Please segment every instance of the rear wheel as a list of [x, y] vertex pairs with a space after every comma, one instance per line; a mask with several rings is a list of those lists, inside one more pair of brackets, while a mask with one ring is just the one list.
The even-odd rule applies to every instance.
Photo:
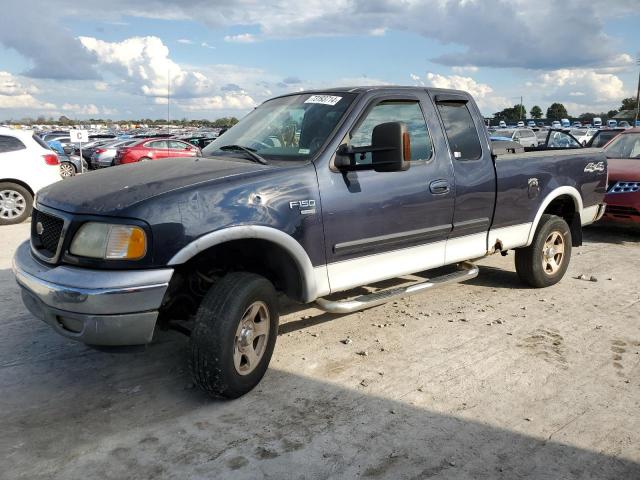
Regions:
[[515, 254], [516, 271], [521, 280], [536, 288], [541, 288], [553, 285], [562, 279], [568, 267], [572, 249], [572, 239], [569, 226], [564, 219], [554, 215], [544, 214], [541, 218], [530, 246], [524, 248], [516, 249]]
[[31, 213], [33, 201], [33, 197], [29, 191], [20, 185], [8, 182], [2, 182], [0, 185], [0, 225], [5, 225], [21, 223], [27, 219]]
[[140, 158], [139, 161], [142, 162], [149, 161], [152, 159], [149, 157], [145, 157], [147, 156]]
[[64, 178], [68, 178], [76, 175], [76, 168], [72, 163], [68, 162], [62, 162], [60, 165], [60, 175]]
[[213, 286], [205, 296], [198, 310], [190, 339], [190, 369], [194, 382], [203, 390], [213, 396], [236, 398], [248, 392], [256, 386], [265, 374], [275, 346], [278, 327], [278, 315], [277, 296], [273, 285], [265, 278], [255, 274], [242, 272], [235, 272], [226, 275]]

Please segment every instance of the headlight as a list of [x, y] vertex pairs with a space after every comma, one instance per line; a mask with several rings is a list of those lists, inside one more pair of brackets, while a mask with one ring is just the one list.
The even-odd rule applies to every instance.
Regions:
[[111, 259], [138, 260], [146, 254], [147, 245], [145, 232], [141, 227], [126, 225], [116, 225], [94, 222], [89, 222], [82, 225], [71, 242], [70, 253], [75, 255], [94, 258]]

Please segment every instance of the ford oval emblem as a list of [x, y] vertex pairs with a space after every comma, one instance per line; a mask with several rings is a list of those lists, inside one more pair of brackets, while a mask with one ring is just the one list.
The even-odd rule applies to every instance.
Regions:
[[38, 235], [42, 235], [44, 231], [44, 228], [41, 222], [37, 222], [36, 225], [36, 231]]

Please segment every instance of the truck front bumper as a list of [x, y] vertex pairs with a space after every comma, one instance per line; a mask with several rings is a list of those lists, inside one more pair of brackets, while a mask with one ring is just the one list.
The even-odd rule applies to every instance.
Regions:
[[160, 306], [172, 275], [173, 269], [111, 271], [107, 270], [94, 270], [64, 266], [47, 266], [35, 260], [31, 254], [29, 241], [25, 241], [17, 250], [13, 260], [13, 269], [17, 282], [21, 288], [23, 303], [32, 314], [50, 325], [61, 335], [87, 344], [113, 346], [148, 344], [152, 338]]

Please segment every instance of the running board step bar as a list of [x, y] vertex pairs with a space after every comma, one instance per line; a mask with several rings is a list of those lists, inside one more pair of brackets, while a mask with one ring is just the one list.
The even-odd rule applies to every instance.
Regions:
[[439, 287], [472, 279], [478, 276], [479, 270], [477, 266], [469, 262], [464, 262], [457, 265], [461, 270], [438, 277], [404, 287], [396, 288], [372, 293], [347, 300], [339, 300], [333, 301], [322, 298], [316, 299], [316, 304], [320, 309], [330, 313], [350, 313], [380, 305], [396, 299], [413, 295], [430, 289], [434, 289]]

